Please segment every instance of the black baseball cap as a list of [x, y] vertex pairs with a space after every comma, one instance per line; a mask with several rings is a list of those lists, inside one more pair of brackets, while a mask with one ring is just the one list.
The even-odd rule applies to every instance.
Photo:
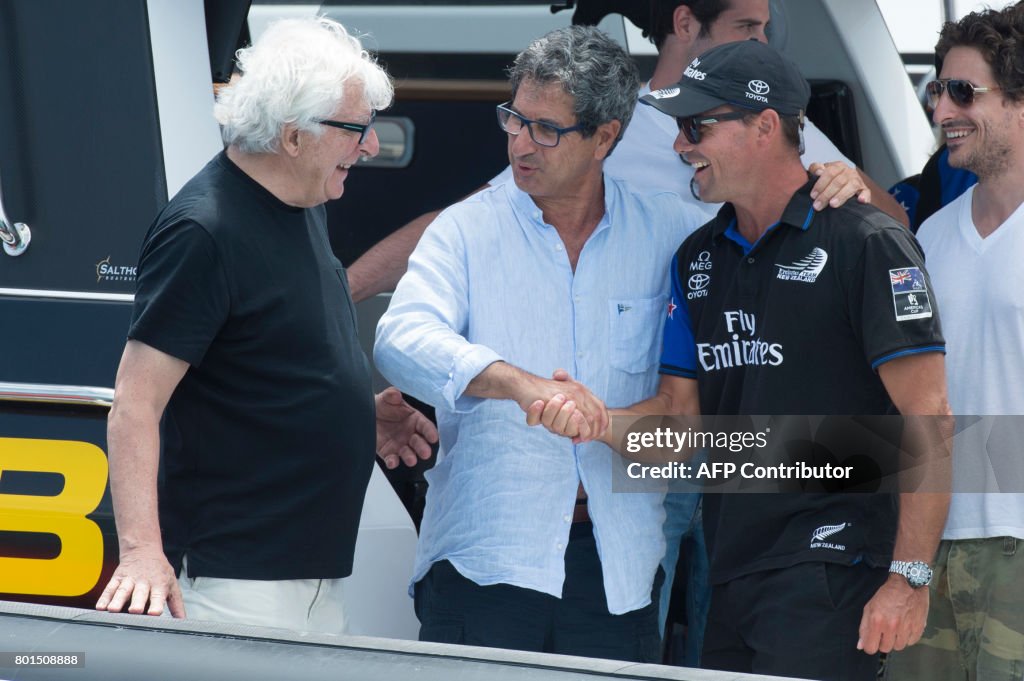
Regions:
[[642, 97], [641, 101], [669, 115], [678, 117], [698, 115], [723, 105], [731, 105], [757, 111], [772, 109], [783, 115], [798, 115], [805, 110], [810, 97], [810, 88], [796, 64], [772, 47], [756, 40], [746, 40], [717, 46], [693, 60], [686, 69], [680, 82], [673, 86], [655, 91]]

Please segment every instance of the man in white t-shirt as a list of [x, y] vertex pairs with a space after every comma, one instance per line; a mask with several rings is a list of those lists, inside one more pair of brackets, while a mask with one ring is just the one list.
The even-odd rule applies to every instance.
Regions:
[[[769, 0], [578, 0], [574, 23], [594, 24], [610, 12], [623, 13], [644, 29], [658, 48], [659, 54], [654, 74], [637, 96], [677, 83], [693, 58], [719, 44], [753, 38], [767, 42], [766, 31], [770, 17]], [[721, 207], [716, 204], [704, 204], [693, 198], [689, 189], [693, 171], [671, 148], [678, 131], [673, 118], [648, 107], [638, 106], [622, 140], [606, 161], [605, 172], [643, 189], [664, 189], [678, 193], [709, 218]], [[837, 207], [856, 195], [859, 200], [871, 203], [904, 224], [908, 224], [906, 213], [895, 199], [857, 168], [808, 120], [804, 136], [806, 149], [802, 159], [810, 171], [821, 176], [817, 190], [820, 210], [828, 202]], [[423, 232], [440, 211], [433, 211], [416, 218], [377, 244], [347, 269], [353, 298], [356, 302], [393, 289], [406, 268], [408, 258]], [[507, 169], [488, 184], [495, 184], [511, 178], [511, 171]]]
[[979, 183], [929, 218], [918, 233], [943, 317], [949, 399], [958, 420], [958, 433], [954, 441], [954, 489], [948, 519], [935, 562], [928, 625], [920, 643], [890, 657], [887, 679], [968, 680], [1021, 679], [1024, 675], [1024, 464], [1019, 453], [1024, 436], [1024, 277], [1024, 64], [1024, 4], [1003, 10], [975, 13], [944, 26], [935, 52], [942, 63], [939, 79], [928, 85], [936, 123], [941, 125], [949, 151], [949, 166], [970, 170], [979, 176]]

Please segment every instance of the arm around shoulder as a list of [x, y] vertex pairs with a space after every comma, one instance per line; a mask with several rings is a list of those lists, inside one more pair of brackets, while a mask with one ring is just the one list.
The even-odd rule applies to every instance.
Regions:
[[815, 208], [820, 211], [827, 205], [837, 207], [854, 197], [862, 203], [869, 203], [890, 216], [905, 227], [909, 226], [909, 219], [905, 210], [897, 201], [865, 172], [854, 165], [811, 120], [806, 118], [804, 132], [806, 150], [802, 158], [810, 172], [819, 177], [812, 191], [812, 198], [816, 199]]

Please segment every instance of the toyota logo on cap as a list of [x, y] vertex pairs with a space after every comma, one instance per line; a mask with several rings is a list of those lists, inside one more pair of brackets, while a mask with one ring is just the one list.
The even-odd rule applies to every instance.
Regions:
[[769, 85], [764, 80], [752, 80], [748, 82], [748, 87], [751, 92], [758, 95], [765, 95], [769, 93], [770, 89]]

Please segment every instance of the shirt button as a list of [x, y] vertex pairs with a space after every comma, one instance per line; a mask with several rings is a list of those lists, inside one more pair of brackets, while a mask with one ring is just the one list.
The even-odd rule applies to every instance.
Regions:
[[561, 251], [563, 250], [563, 246], [560, 244], [559, 244], [555, 246], [555, 250], [560, 252]]
[[579, 358], [583, 358], [584, 356], [584, 352], [580, 351], [577, 353], [577, 357]]
[[749, 264], [753, 264], [755, 262], [755, 258], [753, 257], [749, 257], [747, 261]]
[[563, 516], [563, 520], [568, 523], [571, 522], [572, 517], [569, 515], [567, 514]]
[[564, 547], [564, 545], [560, 542], [556, 544], [556, 548], [561, 551]]

